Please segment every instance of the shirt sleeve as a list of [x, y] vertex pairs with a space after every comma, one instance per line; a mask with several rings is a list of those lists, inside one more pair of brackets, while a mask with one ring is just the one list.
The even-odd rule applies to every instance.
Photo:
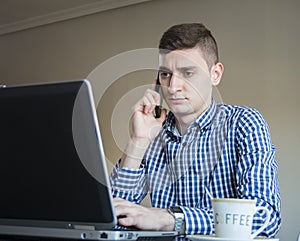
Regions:
[[145, 169], [142, 163], [139, 169], [124, 168], [120, 168], [118, 162], [112, 172], [110, 176], [110, 182], [112, 189], [112, 193], [113, 197], [119, 197], [138, 204], [143, 200], [147, 193], [147, 188], [145, 174]]
[[[277, 163], [275, 157], [275, 146], [272, 144], [267, 124], [261, 115], [253, 109], [251, 114], [245, 115], [240, 119], [238, 131], [238, 148], [240, 160], [238, 161], [237, 172], [237, 190], [239, 198], [256, 199], [257, 201], [257, 206], [264, 206], [270, 211], [271, 215], [269, 223], [266, 229], [261, 232], [258, 236], [270, 237], [274, 237], [279, 230], [281, 224], [280, 207], [280, 196], [278, 179], [277, 174]], [[254, 215], [253, 224], [253, 232], [259, 229], [265, 221], [266, 216], [264, 212], [260, 212]]]
[[214, 220], [213, 214], [213, 210], [210, 208], [205, 209], [197, 208], [193, 208], [182, 206], [180, 206], [185, 216], [185, 224], [186, 226], [185, 233], [189, 235], [194, 234], [199, 234], [212, 235], [214, 232], [214, 224], [213, 220]]
[[[276, 236], [281, 225], [280, 206], [280, 196], [277, 172], [277, 164], [275, 156], [276, 149], [271, 140], [268, 125], [260, 114], [255, 110], [251, 109], [242, 114], [237, 122], [237, 132], [235, 144], [238, 155], [236, 170], [236, 192], [237, 198], [248, 199], [253, 199], [257, 200], [257, 206], [262, 206], [267, 208], [271, 212], [269, 224], [258, 236], [271, 238]], [[206, 208], [196, 208], [180, 206], [184, 213], [186, 224], [186, 234], [201, 234], [210, 235], [214, 233], [214, 225], [213, 210], [208, 204]], [[252, 233], [260, 228], [265, 221], [266, 216], [263, 211], [254, 215]]]

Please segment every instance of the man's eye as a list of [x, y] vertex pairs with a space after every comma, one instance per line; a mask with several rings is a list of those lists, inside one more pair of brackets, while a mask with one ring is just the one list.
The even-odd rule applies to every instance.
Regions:
[[193, 76], [194, 74], [194, 72], [192, 71], [185, 71], [184, 73], [184, 77], [188, 78]]
[[160, 78], [163, 79], [169, 79], [170, 78], [172, 74], [168, 72], [160, 72]]

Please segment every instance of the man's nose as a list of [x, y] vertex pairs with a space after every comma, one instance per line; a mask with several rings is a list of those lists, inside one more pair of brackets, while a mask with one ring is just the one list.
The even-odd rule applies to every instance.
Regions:
[[168, 89], [170, 93], [174, 93], [182, 90], [182, 87], [185, 81], [182, 77], [177, 74], [173, 74], [171, 77], [169, 84], [169, 85]]

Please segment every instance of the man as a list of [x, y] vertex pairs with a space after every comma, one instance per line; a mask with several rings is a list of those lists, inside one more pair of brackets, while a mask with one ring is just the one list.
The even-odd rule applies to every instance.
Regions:
[[[257, 206], [266, 206], [271, 212], [271, 217], [269, 225], [259, 236], [274, 237], [278, 231], [281, 223], [280, 212], [280, 200], [277, 176], [277, 164], [275, 158], [275, 148], [271, 141], [267, 124], [258, 111], [252, 108], [216, 103], [212, 97], [212, 87], [219, 85], [224, 69], [223, 65], [218, 61], [218, 51], [216, 42], [210, 31], [202, 24], [193, 23], [173, 26], [164, 33], [160, 41], [159, 50], [159, 81], [155, 84], [160, 84], [162, 95], [170, 110], [168, 114], [163, 109], [159, 118], [153, 116], [154, 109], [160, 102], [160, 95], [155, 91], [149, 89], [133, 108], [133, 131], [124, 154], [111, 174], [111, 179], [115, 208], [119, 224], [150, 230], [177, 230], [186, 234], [214, 234], [213, 214], [210, 194], [215, 198], [232, 198], [257, 199]], [[138, 205], [149, 191], [153, 208], [148, 208]], [[256, 214], [253, 223], [253, 231], [259, 228], [265, 217], [261, 214]]]

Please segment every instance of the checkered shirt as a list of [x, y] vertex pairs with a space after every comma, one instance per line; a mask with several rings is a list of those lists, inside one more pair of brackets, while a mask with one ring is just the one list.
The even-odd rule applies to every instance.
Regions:
[[[185, 214], [186, 234], [214, 234], [214, 222], [211, 199], [208, 192], [215, 198], [232, 198], [257, 199], [257, 206], [266, 206], [271, 212], [271, 217], [269, 225], [259, 236], [274, 237], [277, 233], [281, 225], [279, 187], [277, 173], [277, 163], [275, 157], [275, 148], [271, 141], [268, 126], [259, 112], [255, 109], [243, 106], [234, 106], [213, 102], [211, 106], [192, 123], [185, 134], [181, 136], [176, 129], [174, 115], [169, 113], [161, 131], [147, 149], [139, 169], [119, 168], [119, 162], [112, 172], [110, 178], [113, 196], [120, 197], [139, 204], [149, 192], [153, 208], [167, 208], [171, 206], [179, 206]], [[253, 231], [257, 230], [265, 220], [264, 212], [255, 214], [253, 222]]]

